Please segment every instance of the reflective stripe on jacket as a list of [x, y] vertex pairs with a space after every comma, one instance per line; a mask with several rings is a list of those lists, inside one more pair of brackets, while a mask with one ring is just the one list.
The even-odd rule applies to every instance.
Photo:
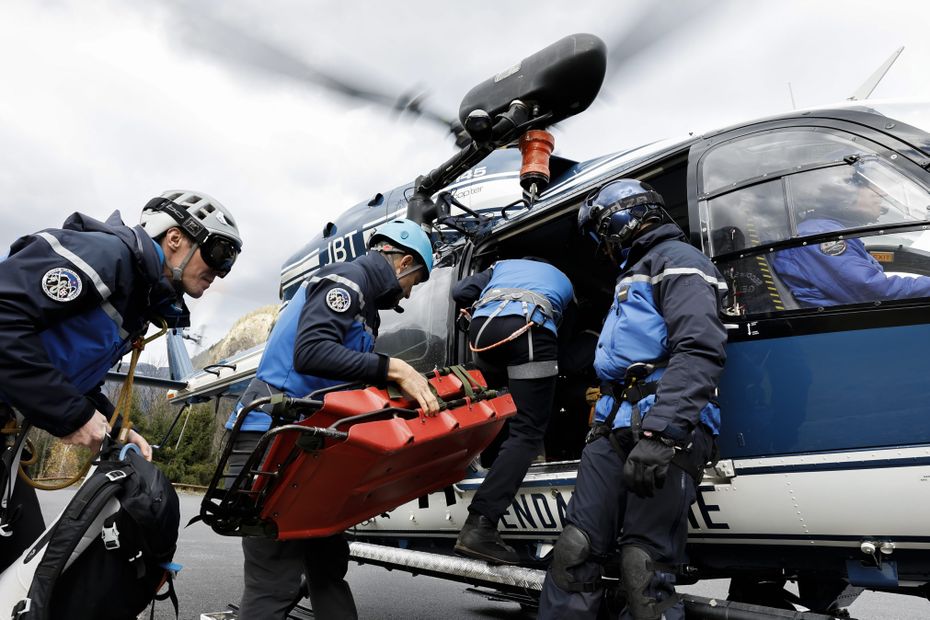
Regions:
[[[726, 289], [725, 281], [707, 257], [688, 243], [680, 229], [675, 224], [663, 224], [647, 231], [635, 240], [625, 269], [618, 279], [611, 308], [605, 320], [595, 355], [595, 371], [603, 381], [622, 382], [626, 368], [637, 362], [667, 362], [667, 366], [656, 370], [647, 380], [658, 381], [657, 393], [640, 401], [644, 429], [675, 436], [684, 434], [700, 421], [707, 425], [715, 434], [719, 432], [719, 408], [711, 402], [725, 361], [726, 332], [718, 316]], [[632, 406], [623, 402], [614, 421], [614, 428], [630, 427]], [[604, 421], [613, 406], [612, 396], [601, 396], [596, 407], [596, 421]]]
[[[129, 350], [132, 339], [144, 333], [150, 317], [175, 300], [176, 294], [163, 275], [163, 264], [151, 238], [143, 229], [124, 226], [117, 211], [104, 223], [75, 212], [60, 229], [49, 229], [19, 239], [11, 245], [9, 257], [0, 262], [0, 399], [18, 409], [31, 423], [57, 436], [65, 436], [81, 427], [97, 409], [108, 406], [98, 389], [110, 367]], [[186, 323], [187, 312], [182, 303], [175, 312], [181, 324]]]
[[[369, 253], [350, 263], [334, 263], [326, 266], [306, 281], [282, 310], [271, 332], [256, 374], [256, 378], [293, 397], [304, 397], [317, 390], [341, 383], [356, 381], [379, 382], [386, 380], [388, 358], [372, 352], [380, 323], [378, 299], [401, 292], [395, 274], [384, 257], [377, 253]], [[272, 420], [265, 412], [252, 411], [240, 429], [247, 431], [267, 431]], [[246, 403], [239, 402], [227, 420], [226, 428], [232, 428], [238, 413]]]

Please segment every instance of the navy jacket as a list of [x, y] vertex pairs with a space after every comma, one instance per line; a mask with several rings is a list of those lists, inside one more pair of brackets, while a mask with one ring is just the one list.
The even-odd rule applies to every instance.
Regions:
[[149, 319], [158, 314], [174, 315], [172, 326], [187, 325], [187, 311], [164, 275], [161, 250], [141, 227], [126, 227], [117, 211], [104, 223], [76, 212], [66, 220], [61, 229], [47, 229], [14, 241], [8, 257], [0, 263], [0, 400], [18, 409], [29, 422], [57, 436], [66, 436], [83, 426], [96, 409], [108, 414], [112, 407], [99, 390], [109, 368], [131, 348], [132, 341], [146, 332]]
[[[719, 410], [712, 401], [725, 360], [726, 332], [719, 317], [723, 297], [727, 289], [724, 279], [706, 256], [689, 244], [681, 230], [675, 224], [662, 224], [636, 237], [616, 286], [613, 302], [603, 327], [595, 355], [595, 370], [602, 381], [622, 381], [627, 368], [635, 362], [659, 362], [668, 364], [656, 370], [648, 380], [658, 382], [656, 394], [645, 397], [639, 404], [644, 429], [662, 433], [672, 438], [681, 439], [701, 421], [716, 435], [719, 431]], [[631, 403], [623, 402], [614, 421], [614, 428], [631, 426]], [[613, 398], [604, 394], [596, 405], [596, 421], [603, 422], [612, 408]]]
[[[880, 263], [871, 256], [860, 239], [851, 238], [786, 249], [775, 254], [773, 266], [778, 274], [788, 286], [796, 300], [804, 307], [815, 307], [930, 296], [930, 276], [907, 277], [886, 275]], [[839, 222], [828, 219], [809, 219], [798, 224], [798, 232], [804, 236], [841, 230], [844, 226]]]
[[[304, 397], [316, 390], [340, 383], [356, 381], [379, 383], [386, 381], [389, 357], [372, 352], [380, 323], [379, 309], [393, 308], [402, 291], [393, 269], [380, 253], [371, 252], [349, 263], [333, 263], [322, 268], [306, 281], [282, 310], [269, 337], [256, 374], [257, 379], [292, 397]], [[243, 423], [242, 431], [267, 431], [272, 420], [267, 413], [254, 409]], [[247, 403], [239, 402], [225, 425], [231, 429], [239, 412]]]

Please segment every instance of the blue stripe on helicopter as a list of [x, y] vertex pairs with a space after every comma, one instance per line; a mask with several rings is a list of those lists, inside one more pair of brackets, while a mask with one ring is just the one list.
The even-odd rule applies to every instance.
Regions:
[[[874, 469], [879, 469], [899, 467], [907, 467], [930, 466], [930, 456], [889, 459], [879, 459], [852, 461], [839, 461], [823, 463], [812, 463], [778, 464], [747, 467], [740, 467], [735, 464], [735, 471], [740, 476], [790, 472], [793, 473]], [[573, 487], [576, 481], [575, 477], [566, 477], [540, 480], [523, 481], [521, 488], [530, 488]], [[474, 491], [479, 487], [484, 478], [483, 476], [473, 476], [456, 484], [458, 488], [464, 491]], [[702, 485], [699, 490], [706, 491], [714, 490], [713, 486]]]
[[747, 467], [740, 467], [734, 463], [734, 468], [737, 475], [756, 475], [788, 472], [793, 473], [874, 469], [880, 469], [902, 467], [930, 466], [930, 457], [911, 457], [909, 458], [881, 459], [850, 461], [842, 461], [815, 463], [778, 464]]
[[843, 542], [859, 542], [865, 539], [874, 540], [889, 540], [898, 543], [925, 543], [930, 542], [930, 536], [903, 536], [895, 534], [881, 535], [828, 535], [794, 534], [752, 533], [706, 533], [702, 531], [691, 531], [688, 536], [689, 544], [704, 539], [722, 540], [727, 539], [770, 540], [836, 541]]
[[[688, 537], [688, 544], [699, 544], [702, 539], [714, 540], [741, 539], [752, 540], [809, 541], [828, 542], [832, 541], [841, 542], [859, 542], [866, 538], [872, 540], [891, 540], [897, 543], [930, 543], [930, 536], [870, 535], [866, 537], [862, 535], [802, 535], [763, 533], [733, 533], [690, 531]], [[455, 538], [458, 534], [458, 529], [428, 529], [416, 530], [380, 528], [376, 530], [350, 530], [350, 534], [357, 535], [362, 534], [361, 538], [369, 538], [381, 536], [399, 536], [408, 538], [439, 537]], [[517, 538], [531, 538], [559, 532], [548, 532], [538, 529], [531, 531], [502, 531], [508, 539]]]

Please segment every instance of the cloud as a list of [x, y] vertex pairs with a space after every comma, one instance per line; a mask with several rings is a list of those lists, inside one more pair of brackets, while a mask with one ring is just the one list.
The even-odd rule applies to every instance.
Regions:
[[[454, 117], [461, 97], [470, 87], [567, 34], [590, 31], [609, 41], [625, 41], [632, 28], [640, 35], [654, 17], [649, 3], [600, 1], [566, 5], [563, 0], [471, 1], [465, 6], [423, 0], [395, 3], [283, 0], [273, 3], [244, 0], [157, 3], [93, 0], [46, 3], [12, 0], [0, 9], [0, 75], [5, 91], [0, 103], [0, 211], [3, 215], [0, 246], [23, 234], [58, 224], [73, 210], [102, 218], [118, 207], [130, 223], [146, 200], [168, 188], [192, 188], [209, 193], [232, 209], [241, 224], [246, 247], [234, 271], [193, 306], [195, 324], [204, 326], [206, 345], [218, 339], [244, 312], [277, 301], [279, 266], [345, 208], [427, 172], [453, 153], [443, 129], [424, 119], [404, 118], [325, 87], [327, 79], [383, 95], [385, 102], [426, 89], [430, 107]], [[606, 95], [584, 114], [561, 124], [556, 136], [558, 153], [579, 159], [789, 109], [788, 81], [801, 107], [847, 97], [899, 44], [908, 47], [875, 96], [930, 95], [925, 72], [927, 8], [913, 2], [885, 2], [880, 10], [865, 1], [773, 3], [716, 3], [695, 17], [679, 16], [683, 23], [630, 59], [605, 86]]]

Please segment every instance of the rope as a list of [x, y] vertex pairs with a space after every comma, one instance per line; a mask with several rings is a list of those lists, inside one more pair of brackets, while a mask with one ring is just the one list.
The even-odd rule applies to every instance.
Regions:
[[[132, 355], [126, 378], [121, 386], [114, 412], [109, 421], [109, 425], [112, 430], [117, 420], [122, 416], [122, 423], [118, 441], [125, 444], [132, 426], [130, 416], [134, 375], [138, 360], [142, 351], [147, 344], [167, 333], [167, 323], [161, 318], [161, 331], [146, 339], [140, 337], [132, 343]], [[30, 464], [37, 459], [33, 458], [29, 463], [20, 463], [18, 474], [20, 480], [37, 489], [50, 491], [64, 489], [74, 484], [83, 478], [90, 469], [93, 459], [89, 460], [75, 476], [58, 483], [51, 483], [39, 482], [29, 477], [23, 466]]]
[[469, 348], [474, 353], [481, 353], [495, 348], [515, 339], [526, 332], [535, 325], [535, 321], [530, 321], [505, 338], [488, 346], [479, 348], [475, 347], [472, 343], [469, 343]]

